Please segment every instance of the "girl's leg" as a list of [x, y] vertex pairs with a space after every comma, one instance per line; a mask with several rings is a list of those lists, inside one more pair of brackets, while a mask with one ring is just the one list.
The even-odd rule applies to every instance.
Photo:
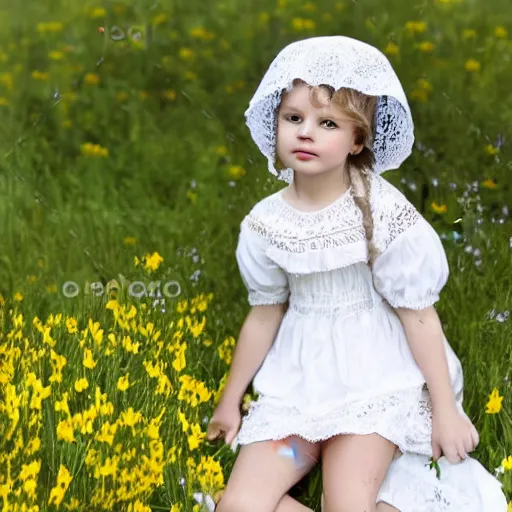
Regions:
[[391, 463], [397, 447], [391, 442], [376, 434], [370, 435], [340, 435], [329, 439], [322, 445], [322, 471], [323, 479], [325, 512], [377, 512], [376, 504], [377, 495]]
[[[281, 506], [281, 501], [290, 488], [303, 478], [315, 465], [319, 457], [320, 451], [320, 445], [310, 443], [300, 438], [294, 436], [288, 439], [289, 443], [294, 443], [294, 453], [296, 457], [290, 456], [290, 452], [285, 444], [281, 442], [267, 441], [254, 443], [242, 446], [234, 465], [225, 490], [215, 512], [304, 512], [308, 510], [290, 497]], [[289, 508], [295, 505], [295, 509]]]
[[285, 495], [280, 501], [278, 506], [274, 512], [314, 512], [304, 505], [303, 505], [288, 495]]
[[392, 506], [388, 504], [383, 502], [379, 502], [377, 505], [377, 509], [376, 507], [377, 512], [400, 512], [399, 510]]

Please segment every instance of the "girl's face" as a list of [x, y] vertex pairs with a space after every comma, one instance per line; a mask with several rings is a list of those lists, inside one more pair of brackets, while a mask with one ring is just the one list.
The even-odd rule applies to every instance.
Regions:
[[[315, 107], [309, 100], [309, 87], [305, 84], [295, 85], [290, 93], [284, 93], [282, 99], [278, 115], [276, 152], [279, 158], [286, 168], [292, 168], [296, 172], [312, 175], [335, 172], [343, 173], [346, 157], [351, 152], [355, 154], [362, 150], [363, 145], [355, 145], [353, 124], [349, 121], [338, 106]], [[323, 104], [328, 104], [328, 92], [322, 89], [318, 97], [319, 101]], [[313, 153], [314, 157], [301, 154], [299, 150]]]

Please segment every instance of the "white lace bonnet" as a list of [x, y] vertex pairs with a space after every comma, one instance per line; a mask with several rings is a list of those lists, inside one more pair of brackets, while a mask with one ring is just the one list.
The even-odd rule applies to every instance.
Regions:
[[332, 86], [336, 90], [342, 87], [351, 88], [365, 94], [379, 97], [375, 121], [376, 131], [373, 143], [373, 149], [376, 161], [373, 171], [378, 174], [390, 169], [396, 169], [411, 153], [414, 140], [414, 127], [411, 112], [402, 86], [387, 57], [373, 46], [358, 40], [344, 36], [325, 36], [305, 39], [291, 43], [280, 52], [271, 64], [249, 104], [245, 113], [246, 123], [257, 146], [268, 161], [268, 170], [280, 179], [288, 183], [293, 182], [293, 168], [281, 169], [277, 171], [275, 167], [276, 145], [277, 110], [283, 89], [291, 90], [293, 79], [300, 79], [313, 86], [323, 84]]

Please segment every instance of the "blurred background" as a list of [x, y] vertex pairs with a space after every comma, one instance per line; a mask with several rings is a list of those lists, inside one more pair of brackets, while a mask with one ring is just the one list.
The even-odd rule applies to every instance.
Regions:
[[[463, 363], [466, 377], [466, 409], [482, 435], [476, 457], [503, 480], [507, 494], [512, 497], [512, 433], [509, 372], [511, 365], [511, 270], [512, 7], [508, 0], [314, 0], [260, 0], [256, 2], [183, 0], [0, 2], [0, 322], [0, 502], [5, 510], [170, 510], [207, 510], [227, 479], [234, 455], [228, 449], [208, 445], [204, 439], [206, 423], [226, 377], [233, 347], [248, 306], [234, 255], [241, 220], [258, 200], [284, 186], [270, 174], [244, 123], [244, 111], [272, 59], [290, 41], [318, 35], [350, 35], [380, 48], [388, 57], [401, 80], [413, 111], [416, 141], [413, 153], [400, 169], [383, 174], [413, 202], [443, 238], [452, 274], [438, 307], [447, 336]], [[316, 506], [321, 482], [316, 471], [292, 491], [303, 503]], [[146, 467], [144, 457], [158, 462]]]

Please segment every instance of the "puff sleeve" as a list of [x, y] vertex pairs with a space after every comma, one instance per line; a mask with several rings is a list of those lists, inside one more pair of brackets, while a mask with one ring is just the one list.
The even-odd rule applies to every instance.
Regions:
[[248, 301], [251, 306], [279, 304], [286, 302], [289, 296], [288, 278], [284, 270], [280, 267], [267, 256], [265, 251], [267, 242], [262, 236], [249, 228], [245, 218], [242, 222], [236, 250], [236, 257], [241, 277], [248, 291]]
[[393, 308], [405, 308], [419, 310], [430, 306], [438, 301], [440, 292], [447, 282], [449, 274], [449, 268], [445, 251], [440, 238], [432, 226], [419, 214], [415, 222], [397, 236], [375, 260], [373, 268], [373, 280], [375, 288]]

